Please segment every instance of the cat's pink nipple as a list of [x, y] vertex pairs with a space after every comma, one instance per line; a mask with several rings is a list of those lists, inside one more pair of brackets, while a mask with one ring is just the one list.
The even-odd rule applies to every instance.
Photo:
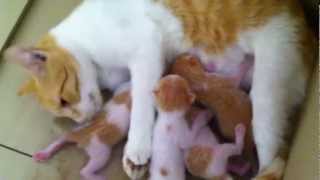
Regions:
[[211, 72], [215, 72], [217, 68], [215, 64], [213, 63], [209, 63], [205, 65], [205, 67], [206, 71]]

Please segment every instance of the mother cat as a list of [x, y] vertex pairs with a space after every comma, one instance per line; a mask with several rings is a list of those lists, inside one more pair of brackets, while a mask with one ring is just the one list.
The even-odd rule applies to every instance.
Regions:
[[59, 116], [67, 116], [80, 123], [87, 121], [102, 107], [102, 101], [100, 89], [109, 88], [113, 89], [119, 84], [128, 80], [130, 75], [132, 82], [132, 107], [131, 122], [128, 141], [125, 150], [123, 160], [124, 168], [130, 177], [137, 178], [144, 174], [151, 151], [151, 139], [155, 112], [153, 104], [152, 90], [164, 71], [164, 66], [178, 54], [188, 51], [195, 53], [213, 70], [220, 73], [229, 74], [236, 70], [238, 64], [249, 54], [254, 55], [255, 61], [252, 82], [251, 96], [253, 105], [253, 125], [260, 163], [260, 173], [256, 179], [279, 179], [282, 174], [285, 160], [280, 151], [287, 146], [284, 139], [289, 123], [288, 118], [295, 106], [302, 102], [313, 62], [313, 40], [306, 27], [302, 11], [294, 0], [84, 0], [82, 4], [67, 18], [42, 38], [39, 43], [32, 47], [12, 47], [7, 51], [9, 58], [14, 59], [26, 68], [32, 74], [32, 79], [25, 84], [20, 91], [21, 94], [33, 93], [44, 107]]

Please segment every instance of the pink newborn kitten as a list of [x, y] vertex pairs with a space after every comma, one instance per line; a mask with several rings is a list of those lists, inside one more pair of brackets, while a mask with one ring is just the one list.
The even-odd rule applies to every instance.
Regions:
[[79, 147], [84, 149], [89, 157], [89, 160], [85, 167], [80, 172], [83, 177], [88, 180], [105, 180], [105, 177], [96, 174], [108, 161], [113, 146], [121, 141], [127, 135], [129, 127], [129, 121], [131, 105], [130, 88], [129, 82], [117, 89], [113, 97], [104, 107], [101, 113], [98, 115], [87, 125], [77, 128], [61, 137], [46, 148], [34, 154], [33, 157], [36, 161], [41, 162], [49, 159], [66, 144], [73, 143], [77, 144]]
[[235, 129], [235, 143], [221, 143], [207, 126], [200, 129], [195, 139], [191, 143], [190, 147], [184, 149], [185, 164], [188, 170], [192, 175], [207, 179], [214, 180], [212, 179], [223, 180], [232, 179], [228, 172], [231, 171], [239, 175], [244, 175], [250, 168], [249, 164], [245, 164], [244, 166], [240, 167], [233, 167], [229, 166], [228, 161], [229, 157], [236, 155], [241, 155], [243, 150], [245, 133], [245, 126], [242, 124], [238, 124]]
[[200, 127], [204, 126], [207, 121], [203, 120], [204, 121], [198, 120], [204, 123], [198, 127], [193, 127], [189, 130], [187, 123], [180, 123], [184, 121], [186, 112], [191, 106], [195, 98], [195, 97], [188, 86], [187, 82], [179, 76], [175, 75], [168, 75], [160, 80], [156, 89], [154, 92], [158, 108], [158, 118], [155, 125], [153, 139], [153, 149], [150, 170], [150, 180], [161, 180], [165, 179], [170, 180], [185, 180], [185, 170], [183, 152], [181, 148], [177, 144], [169, 132], [173, 131], [178, 132], [181, 137], [180, 140], [193, 138]]
[[161, 79], [155, 91], [154, 91], [156, 99], [159, 116], [154, 130], [153, 149], [150, 171], [150, 180], [166, 179], [175, 180], [185, 179], [185, 165], [193, 175], [208, 179], [216, 178], [221, 179], [232, 178], [227, 174], [228, 166], [228, 157], [235, 155], [239, 155], [242, 153], [245, 134], [245, 127], [241, 124], [235, 127], [236, 142], [233, 144], [230, 143], [220, 144], [216, 137], [206, 125], [213, 115], [208, 111], [190, 108], [196, 97], [192, 92], [186, 80], [177, 75], [169, 75]]

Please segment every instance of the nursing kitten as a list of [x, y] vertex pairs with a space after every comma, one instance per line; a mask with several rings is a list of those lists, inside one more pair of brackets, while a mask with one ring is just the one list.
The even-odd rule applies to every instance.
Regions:
[[207, 125], [213, 114], [210, 111], [192, 107], [195, 97], [186, 80], [177, 75], [168, 75], [161, 79], [154, 92], [156, 100], [157, 108], [159, 115], [155, 126], [153, 142], [153, 150], [150, 171], [150, 180], [184, 180], [186, 167], [192, 175], [208, 179], [224, 179], [231, 176], [228, 173], [228, 158], [235, 155], [241, 155], [244, 145], [244, 140], [246, 127], [242, 124], [238, 124], [235, 128], [235, 143], [221, 143]]
[[188, 54], [185, 54], [177, 57], [175, 63], [171, 66], [170, 71], [171, 74], [176, 74], [186, 79], [190, 87], [196, 96], [197, 101], [214, 111], [219, 129], [224, 138], [235, 139], [235, 127], [239, 124], [244, 124], [247, 130], [245, 141], [245, 151], [248, 156], [253, 156], [254, 152], [254, 143], [252, 133], [252, 107], [249, 95], [239, 88], [240, 81], [252, 67], [251, 62], [243, 62], [238, 69], [239, 72], [235, 72], [232, 76], [221, 76], [216, 73], [208, 73], [201, 64], [198, 58]]
[[161, 79], [154, 91], [158, 111], [158, 115], [154, 130], [152, 152], [150, 168], [150, 175], [149, 180], [185, 180], [186, 178], [184, 161], [183, 152], [176, 142], [170, 134], [169, 131], [173, 131], [180, 134], [179, 135], [187, 141], [191, 141], [201, 127], [205, 125], [209, 121], [204, 119], [201, 126], [193, 127], [190, 133], [186, 131], [178, 131], [181, 129], [185, 129], [184, 125], [179, 120], [183, 119], [186, 111], [190, 108], [195, 98], [195, 97], [185, 80], [176, 75], [169, 75]]
[[110, 157], [113, 146], [117, 144], [126, 137], [129, 127], [129, 121], [131, 105], [130, 88], [129, 84], [125, 84], [120, 87], [110, 101], [106, 104], [101, 112], [97, 115], [94, 118], [89, 124], [81, 126], [66, 134], [55, 141], [46, 148], [34, 154], [33, 157], [36, 161], [41, 162], [48, 160], [66, 144], [76, 144], [80, 148], [84, 149], [89, 157], [89, 160], [80, 173], [87, 180], [105, 180], [106, 178], [95, 173], [106, 165]]
[[280, 150], [287, 146], [284, 137], [289, 126], [288, 120], [291, 113], [303, 100], [315, 53], [313, 40], [307, 28], [301, 8], [296, 0], [200, 0], [84, 0], [80, 6], [67, 18], [58, 25], [50, 30], [48, 34], [43, 37], [37, 45], [30, 47], [16, 47], [9, 50], [10, 59], [15, 59], [31, 73], [32, 79], [21, 89], [21, 94], [34, 93], [42, 105], [59, 116], [67, 116], [78, 122], [84, 122], [92, 119], [93, 115], [102, 108], [102, 99], [99, 91], [104, 88], [114, 88], [120, 83], [128, 80], [130, 74], [132, 79], [132, 110], [128, 141], [124, 153], [123, 162], [124, 168], [130, 177], [135, 179], [141, 177], [147, 169], [140, 166], [146, 165], [151, 155], [152, 135], [155, 110], [153, 104], [152, 91], [163, 72], [167, 60], [172, 60], [178, 54], [191, 51], [201, 57], [202, 63], [214, 68], [216, 72], [229, 74], [230, 67], [236, 66], [245, 54], [250, 54], [255, 58], [251, 95], [253, 106], [253, 131], [258, 153], [260, 165], [260, 176], [280, 178], [284, 169], [285, 159], [279, 155]]

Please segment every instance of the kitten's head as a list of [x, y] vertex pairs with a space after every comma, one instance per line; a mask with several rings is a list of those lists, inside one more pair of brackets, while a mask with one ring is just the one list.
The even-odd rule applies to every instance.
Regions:
[[201, 83], [205, 77], [205, 71], [200, 62], [200, 60], [193, 56], [188, 54], [182, 54], [176, 58], [174, 63], [171, 67], [170, 70], [170, 74], [176, 74], [181, 76], [186, 79], [192, 85]]
[[154, 92], [156, 99], [157, 104], [160, 109], [164, 111], [168, 111], [185, 110], [189, 108], [194, 101], [195, 100], [195, 96], [191, 90], [186, 80], [181, 77], [177, 75], [168, 75], [161, 79], [158, 84]]
[[92, 74], [82, 74], [87, 72], [83, 72], [76, 58], [69, 52], [65, 49], [59, 46], [54, 37], [47, 35], [34, 47], [20, 47], [16, 46], [9, 48], [6, 52], [6, 58], [19, 64], [28, 71], [31, 77], [21, 88], [18, 95], [33, 94], [44, 108], [58, 116], [64, 117], [68, 117], [80, 123], [91, 119], [96, 112], [99, 111], [102, 105], [102, 98], [98, 88], [96, 79], [84, 79], [87, 77], [92, 77]]

